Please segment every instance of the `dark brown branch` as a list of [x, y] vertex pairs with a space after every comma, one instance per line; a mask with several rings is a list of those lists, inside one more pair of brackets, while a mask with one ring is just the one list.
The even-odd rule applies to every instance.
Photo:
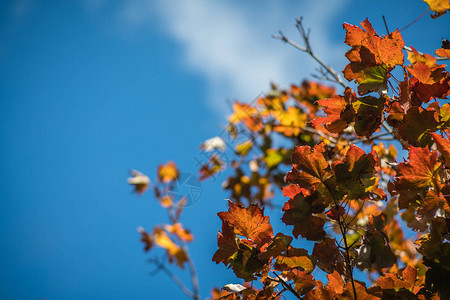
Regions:
[[285, 289], [289, 290], [295, 297], [299, 299], [303, 299], [298, 292], [293, 289], [292, 286], [291, 286], [282, 279], [278, 274], [273, 271], [272, 271], [276, 276]]
[[[351, 264], [350, 256], [349, 252], [350, 248], [349, 249], [346, 236], [348, 225], [349, 224], [343, 224], [343, 223], [339, 214], [338, 213], [337, 223], [338, 221], [339, 228], [341, 232], [342, 238], [344, 242], [345, 256], [346, 265], [350, 278], [354, 295], [354, 300], [357, 300], [357, 296], [356, 289], [354, 281], [353, 272], [353, 268]], [[339, 211], [338, 206], [339, 208], [338, 201], [331, 192], [331, 190], [329, 186], [324, 182], [322, 182], [330, 195], [332, 197], [335, 207], [336, 211]]]
[[366, 138], [357, 139], [351, 142], [354, 144], [358, 144], [357, 143], [369, 141], [374, 140], [380, 139], [382, 137], [393, 135], [389, 132], [385, 132], [376, 135], [370, 136], [372, 137]]

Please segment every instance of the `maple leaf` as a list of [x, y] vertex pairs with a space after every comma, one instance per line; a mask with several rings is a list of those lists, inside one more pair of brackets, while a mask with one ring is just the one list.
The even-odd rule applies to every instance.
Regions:
[[343, 96], [338, 95], [328, 99], [319, 100], [318, 104], [325, 106], [324, 111], [327, 115], [327, 117], [321, 117], [312, 121], [312, 125], [316, 126], [320, 124], [325, 124], [325, 128], [329, 131], [335, 133], [339, 133], [346, 129], [350, 124], [354, 122], [355, 132], [358, 136], [364, 136], [369, 137], [374, 132], [380, 128], [382, 121], [385, 101], [384, 97], [376, 98], [371, 96], [367, 96], [359, 98], [356, 95], [350, 88], [346, 88]]
[[[372, 153], [366, 154], [363, 150], [353, 144], [348, 150], [343, 161], [335, 161], [332, 166], [332, 168], [336, 176], [336, 181], [337, 185], [336, 189], [337, 191], [347, 195], [351, 199], [363, 198], [369, 195], [374, 188], [370, 188], [377, 185], [377, 182], [373, 176], [375, 172], [376, 159]], [[339, 195], [338, 198], [343, 197]]]
[[174, 180], [179, 176], [179, 172], [174, 162], [170, 161], [168, 163], [160, 165], [158, 168], [158, 178], [160, 182], [166, 183], [170, 182]]
[[445, 69], [445, 65], [437, 65], [435, 57], [425, 54], [420, 54], [413, 48], [409, 55], [412, 66], [406, 67], [409, 73], [414, 76], [410, 81], [409, 87], [412, 92], [412, 97], [419, 105], [423, 102], [428, 102], [434, 98], [446, 98], [450, 91], [450, 75]]
[[208, 161], [202, 164], [199, 170], [199, 178], [200, 180], [204, 180], [210, 177], [213, 177], [215, 174], [224, 169], [224, 163], [217, 153], [214, 153], [210, 156]]
[[228, 222], [222, 222], [222, 232], [218, 232], [217, 241], [219, 249], [215, 253], [212, 259], [214, 261], [218, 264], [218, 263], [223, 262], [227, 266], [228, 266], [237, 253], [238, 247], [236, 240], [236, 236], [233, 231], [229, 226]]
[[297, 292], [301, 295], [303, 295], [307, 293], [316, 286], [316, 282], [314, 279], [313, 275], [306, 271], [294, 270], [292, 270], [286, 274], [286, 277], [290, 279], [294, 282], [294, 287]]
[[446, 0], [422, 0], [425, 2], [429, 5], [430, 9], [433, 13], [431, 16], [432, 18], [436, 18], [446, 13], [447, 10], [450, 10], [450, 1]]
[[448, 233], [448, 228], [445, 219], [441, 217], [438, 217], [433, 219], [431, 224], [430, 233], [426, 234], [416, 241], [416, 244], [420, 247], [417, 249], [427, 260], [434, 261], [440, 261], [446, 265], [445, 268], [450, 268], [450, 244], [444, 241], [444, 234]]
[[357, 95], [349, 88], [345, 89], [344, 96], [336, 95], [334, 97], [317, 101], [318, 104], [324, 107], [323, 111], [328, 117], [321, 117], [313, 120], [311, 125], [316, 126], [321, 124], [325, 124], [325, 128], [329, 131], [333, 133], [339, 133], [343, 131], [356, 118], [356, 112], [351, 104], [356, 101]]
[[397, 65], [403, 65], [403, 55], [402, 50], [404, 46], [404, 42], [401, 35], [398, 30], [391, 33], [387, 36], [381, 37], [377, 35], [369, 21], [366, 18], [361, 24], [362, 29], [356, 26], [345, 23], [346, 34], [345, 43], [353, 48], [346, 53], [346, 56], [350, 62], [345, 68], [343, 72], [344, 76], [347, 80], [354, 80], [359, 84], [358, 89], [359, 94], [362, 95], [375, 91], [380, 92], [387, 88], [387, 81], [391, 70]]
[[377, 130], [381, 127], [381, 123], [383, 122], [383, 115], [385, 104], [385, 98], [383, 97], [376, 98], [371, 96], [360, 97], [356, 102], [353, 103], [353, 107], [356, 112], [356, 118], [354, 127], [355, 129], [355, 133], [359, 136], [364, 136], [368, 138]]
[[323, 238], [326, 233], [322, 228], [326, 221], [320, 217], [314, 216], [311, 214], [322, 212], [326, 206], [320, 198], [317, 193], [311, 195], [306, 197], [302, 194], [298, 194], [293, 198], [286, 202], [282, 209], [284, 212], [282, 220], [286, 225], [294, 225], [292, 233], [296, 238], [300, 235], [309, 240], [319, 240]]
[[327, 278], [329, 281], [328, 285], [330, 288], [330, 289], [334, 291], [338, 294], [342, 294], [344, 291], [344, 282], [342, 279], [340, 275], [337, 271], [333, 271], [333, 273], [329, 274], [327, 274]]
[[436, 151], [430, 152], [429, 147], [421, 148], [411, 147], [409, 152], [408, 159], [409, 161], [404, 163], [400, 163], [398, 167], [399, 169], [398, 173], [402, 175], [398, 177], [398, 182], [404, 182], [409, 184], [417, 188], [425, 187], [431, 184], [438, 174], [436, 172], [440, 165], [437, 161], [437, 157], [438, 153]]
[[437, 82], [439, 82], [443, 79], [445, 75], [442, 73], [445, 69], [438, 67], [430, 67], [428, 64], [420, 62], [416, 62], [413, 66], [408, 67], [407, 69], [411, 75], [413, 75], [420, 83], [428, 85], [431, 85]]
[[332, 273], [335, 269], [341, 274], [343, 270], [344, 259], [338, 248], [336, 244], [336, 239], [324, 238], [320, 243], [316, 243], [314, 246], [312, 255], [316, 260], [316, 265], [324, 271], [328, 273]]
[[286, 177], [286, 181], [297, 184], [301, 187], [310, 188], [311, 186], [316, 187], [322, 183], [332, 175], [329, 169], [329, 165], [324, 156], [325, 150], [325, 145], [323, 142], [314, 146], [313, 150], [308, 146], [295, 147], [294, 153], [292, 155], [292, 159], [293, 167], [292, 171], [287, 173]]
[[392, 251], [389, 245], [389, 240], [384, 230], [386, 222], [386, 215], [382, 213], [377, 216], [370, 216], [365, 236], [364, 237], [364, 242], [357, 250], [358, 255], [355, 260], [357, 267], [362, 270], [375, 268], [378, 269], [390, 267], [397, 262], [397, 257]]
[[247, 208], [238, 203], [229, 201], [229, 210], [226, 212], [221, 212], [217, 214], [223, 222], [227, 222], [233, 229], [234, 233], [249, 238], [259, 247], [272, 239], [273, 235], [273, 230], [268, 216], [264, 216], [263, 210], [257, 204], [251, 205]]
[[430, 146], [432, 142], [431, 137], [427, 133], [433, 132], [437, 130], [439, 123], [437, 119], [437, 114], [435, 111], [425, 110], [419, 107], [411, 107], [408, 111], [404, 118], [403, 118], [401, 126], [399, 128], [399, 132], [402, 138], [409, 142], [412, 146], [419, 146], [423, 147], [428, 145]]
[[416, 78], [411, 78], [411, 83], [412, 89], [414, 93], [415, 99], [420, 99], [420, 102], [428, 102], [433, 99], [437, 98], [441, 99], [445, 99], [450, 93], [450, 76], [446, 72], [441, 80], [437, 81], [432, 84], [426, 84], [422, 83]]

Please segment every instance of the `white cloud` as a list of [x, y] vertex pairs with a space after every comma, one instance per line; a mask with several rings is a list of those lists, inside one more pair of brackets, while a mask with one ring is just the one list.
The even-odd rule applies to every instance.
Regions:
[[337, 30], [330, 28], [329, 20], [338, 9], [343, 6], [345, 0], [329, 0], [287, 5], [280, 2], [260, 1], [251, 5], [242, 1], [182, 0], [135, 0], [126, 2], [122, 10], [122, 19], [132, 25], [143, 25], [146, 19], [157, 17], [161, 23], [160, 29], [180, 43], [184, 50], [183, 59], [188, 67], [205, 76], [209, 86], [208, 102], [217, 112], [226, 109], [225, 99], [237, 99], [250, 102], [260, 93], [266, 91], [271, 80], [285, 87], [292, 82], [297, 82], [313, 73], [317, 64], [304, 54], [270, 37], [274, 33], [280, 28], [289, 36], [293, 38], [299, 37], [293, 26], [295, 17], [304, 16], [305, 25], [312, 28], [312, 43], [314, 51], [331, 65], [341, 66], [344, 60], [342, 55], [345, 51], [342, 43], [334, 44], [330, 42], [330, 33]]

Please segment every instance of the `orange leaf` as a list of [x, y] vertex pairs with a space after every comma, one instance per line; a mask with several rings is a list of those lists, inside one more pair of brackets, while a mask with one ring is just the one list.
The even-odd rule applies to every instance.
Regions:
[[267, 242], [273, 237], [273, 230], [268, 216], [264, 216], [263, 211], [259, 206], [255, 204], [245, 208], [241, 204], [229, 201], [229, 208], [228, 212], [221, 212], [217, 214], [221, 218], [222, 222], [228, 222], [230, 226], [232, 226], [234, 233], [240, 235], [247, 237], [260, 247]]
[[283, 187], [282, 192], [284, 197], [285, 196], [290, 198], [294, 198], [297, 194], [301, 193], [305, 196], [309, 195], [310, 193], [310, 191], [306, 189], [302, 188], [295, 184], [290, 184], [290, 185]]
[[381, 37], [377, 35], [369, 21], [366, 18], [361, 24], [362, 29], [356, 26], [348, 24], [344, 24], [344, 29], [346, 29], [346, 34], [345, 43], [353, 48], [346, 53], [346, 56], [350, 62], [344, 69], [344, 75], [347, 80], [354, 80], [359, 83], [358, 90], [359, 94], [363, 95], [373, 91], [380, 91], [386, 89], [387, 80], [390, 72], [396, 65], [403, 65], [403, 52], [404, 42], [401, 35], [398, 30], [391, 33], [387, 36]]
[[329, 281], [328, 286], [334, 291], [338, 294], [342, 294], [344, 291], [344, 283], [340, 275], [337, 271], [332, 272], [334, 273], [328, 274], [327, 273], [327, 277]]
[[440, 57], [446, 58], [450, 59], [450, 49], [448, 49], [440, 48], [435, 51], [436, 55], [438, 55]]
[[425, 2], [429, 5], [431, 11], [435, 13], [430, 17], [435, 18], [436, 18], [446, 13], [446, 11], [450, 9], [450, 1], [446, 0], [422, 0]]
[[155, 227], [153, 235], [156, 244], [160, 247], [166, 249], [170, 262], [175, 260], [178, 266], [183, 269], [184, 268], [184, 264], [187, 260], [187, 256], [183, 249], [174, 243], [167, 235], [165, 231], [158, 227]]
[[436, 171], [440, 164], [437, 161], [437, 157], [438, 153], [436, 151], [430, 152], [429, 147], [421, 148], [411, 147], [408, 158], [409, 162], [399, 164], [399, 172], [401, 175], [398, 180], [406, 182], [412, 186], [418, 188], [428, 186], [432, 181], [435, 176], [437, 176]]
[[233, 115], [229, 119], [231, 124], [239, 123], [243, 123], [249, 130], [257, 132], [263, 128], [263, 124], [260, 116], [259, 116], [257, 108], [251, 106], [251, 105], [243, 103], [236, 102], [233, 106], [233, 111], [234, 111]]
[[292, 154], [293, 170], [287, 174], [286, 180], [290, 182], [299, 184], [300, 187], [310, 188], [312, 186], [316, 186], [318, 185], [332, 175], [328, 170], [330, 166], [324, 156], [325, 148], [325, 144], [322, 142], [312, 149], [308, 146], [295, 147], [294, 153]]
[[165, 228], [167, 232], [177, 235], [180, 239], [187, 242], [191, 242], [193, 240], [193, 236], [188, 229], [184, 229], [181, 224], [182, 223], [176, 223], [172, 225], [165, 225], [164, 229]]
[[408, 59], [412, 65], [417, 64], [415, 63], [419, 62], [426, 64], [429, 67], [436, 67], [436, 58], [432, 56], [433, 55], [419, 53], [415, 48], [411, 47], [411, 51], [407, 51], [408, 53]]
[[174, 180], [178, 177], [179, 173], [179, 172], [174, 162], [170, 161], [166, 164], [158, 166], [158, 178], [161, 182], [166, 183], [167, 183]]
[[325, 108], [323, 110], [327, 117], [318, 118], [312, 121], [312, 125], [315, 126], [322, 124], [325, 124], [325, 128], [329, 131], [334, 133], [338, 133], [343, 131], [355, 118], [356, 114], [353, 108], [350, 104], [356, 100], [356, 94], [352, 92], [350, 88], [347, 88], [344, 93], [344, 96], [337, 95], [332, 98], [319, 100], [317, 103]]

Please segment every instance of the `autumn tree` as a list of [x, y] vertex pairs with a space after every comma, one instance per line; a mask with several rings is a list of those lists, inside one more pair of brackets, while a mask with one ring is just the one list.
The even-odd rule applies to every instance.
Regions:
[[[298, 45], [281, 32], [274, 37], [307, 54], [321, 66], [321, 82], [331, 81], [343, 88], [341, 93], [322, 83], [307, 81], [284, 90], [273, 84], [271, 90], [251, 104], [235, 102], [226, 132], [235, 143], [233, 160], [226, 164], [219, 155], [224, 149], [223, 141], [219, 136], [202, 144], [204, 151], [211, 151], [210, 160], [199, 169], [199, 179], [206, 180], [228, 167], [229, 176], [222, 187], [229, 192], [228, 209], [217, 214], [223, 224], [217, 236], [217, 250], [211, 260], [230, 269], [240, 281], [212, 290], [212, 299], [283, 299], [289, 294], [297, 299], [450, 299], [450, 142], [448, 137], [450, 122], [450, 106], [446, 99], [450, 93], [450, 76], [443, 61], [450, 59], [450, 43], [446, 39], [434, 54], [425, 54], [406, 44], [399, 29], [384, 35], [377, 33], [367, 18], [358, 25], [344, 24], [348, 63], [341, 74], [317, 57], [310, 45], [308, 34], [299, 18], [296, 25], [303, 43]], [[150, 231], [140, 228], [141, 238], [147, 251], [156, 246], [165, 249], [168, 261], [183, 269], [187, 266], [191, 273], [192, 289], [185, 284], [160, 261], [152, 261], [160, 268], [192, 299], [200, 299], [196, 271], [186, 246], [194, 237], [179, 221], [186, 199], [176, 201], [169, 192], [180, 173], [173, 161], [158, 168], [158, 182], [153, 183], [155, 197], [168, 212], [169, 222]], [[272, 227], [269, 216], [274, 209], [281, 209], [283, 221], [292, 233], [287, 235]], [[135, 170], [129, 180], [139, 194], [149, 187], [149, 178]], [[449, 1], [428, 1], [433, 19], [445, 14], [450, 8]], [[293, 246], [293, 239], [304, 239], [313, 242], [312, 252]], [[313, 269], [326, 273], [327, 283], [313, 278]], [[365, 271], [368, 279], [355, 277], [355, 268]], [[412, 229], [416, 235], [405, 235], [406, 228]], [[408, 153], [403, 157], [398, 156], [401, 148]]]

